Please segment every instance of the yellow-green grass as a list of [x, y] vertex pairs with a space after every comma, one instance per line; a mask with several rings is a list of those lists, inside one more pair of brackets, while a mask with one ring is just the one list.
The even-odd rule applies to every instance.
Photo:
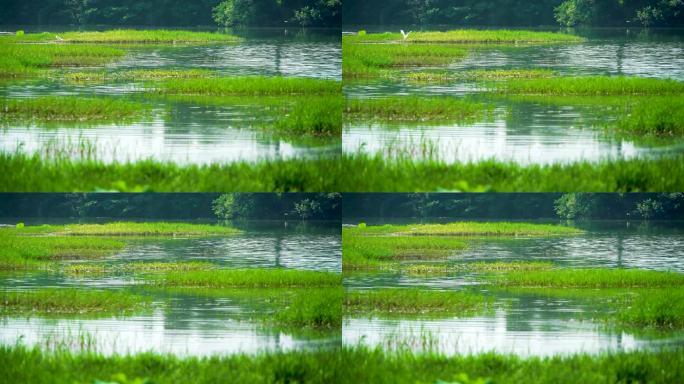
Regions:
[[358, 291], [348, 291], [344, 299], [345, 314], [404, 315], [408, 314], [417, 315], [439, 315], [468, 316], [483, 312], [491, 307], [494, 299], [477, 293], [462, 291], [444, 291], [409, 288], [392, 288], [388, 289], [382, 289]]
[[242, 232], [235, 228], [227, 226], [206, 224], [197, 224], [173, 222], [111, 222], [102, 224], [72, 224], [47, 226], [47, 231], [64, 236], [176, 236], [198, 236], [231, 235]]
[[593, 269], [564, 269], [532, 271], [509, 271], [498, 274], [493, 274], [487, 277], [490, 283], [494, 285], [511, 287], [554, 288], [647, 288], [684, 286], [684, 273], [631, 269], [591, 268]]
[[92, 98], [72, 96], [44, 96], [33, 98], [11, 99], [6, 98], [0, 99], [0, 123], [20, 122], [39, 123], [47, 123], [56, 121], [65, 122], [118, 122], [147, 116], [150, 110], [145, 104], [138, 102], [123, 99], [107, 97], [96, 97]]
[[684, 329], [684, 287], [671, 287], [660, 289], [639, 290], [633, 299], [629, 301], [628, 305], [621, 305], [617, 307], [616, 321], [620, 325], [633, 328], [642, 329], [654, 329], [661, 330]]
[[26, 34], [19, 36], [6, 36], [0, 41], [15, 42], [48, 42], [71, 43], [112, 44], [157, 44], [180, 43], [231, 43], [241, 41], [239, 37], [232, 35], [220, 33], [161, 29], [155, 30], [115, 29], [114, 30], [98, 31], [73, 31], [58, 33], [47, 32], [38, 34]]
[[317, 330], [331, 330], [340, 329], [342, 322], [342, 304], [344, 295], [344, 291], [340, 284], [340, 287], [307, 289], [304, 291], [298, 291], [294, 296], [287, 304], [276, 311], [270, 322], [277, 326], [292, 330], [300, 331], [307, 328]]
[[37, 290], [25, 291], [3, 291], [0, 295], [0, 309], [4, 315], [26, 314], [37, 315], [82, 314], [116, 315], [129, 313], [146, 308], [151, 301], [144, 296], [133, 294], [123, 291], [75, 289], [63, 288], [42, 288]]
[[438, 83], [462, 80], [498, 80], [521, 79], [528, 79], [551, 78], [557, 76], [557, 72], [545, 69], [478, 69], [476, 70], [454, 71], [425, 71], [413, 72], [406, 74], [405, 79], [411, 82], [424, 83]]
[[449, 43], [472, 44], [487, 44], [491, 43], [500, 44], [547, 43], [574, 43], [583, 41], [583, 38], [573, 35], [561, 33], [519, 30], [504, 30], [506, 29], [495, 30], [457, 29], [448, 31], [438, 31], [410, 32], [407, 39], [404, 39], [400, 33], [387, 32], [383, 33], [365, 33], [354, 35], [345, 35], [342, 41], [353, 42], [387, 42], [392, 41], [397, 42], [401, 41], [409, 43]]
[[65, 274], [76, 275], [101, 274], [125, 272], [161, 272], [184, 271], [209, 270], [213, 270], [219, 267], [215, 264], [210, 262], [194, 261], [188, 261], [186, 262], [134, 262], [119, 264], [89, 263], [77, 263], [66, 265], [62, 270]]
[[447, 275], [456, 272], [494, 272], [517, 271], [529, 271], [550, 270], [554, 268], [554, 263], [547, 262], [511, 261], [495, 261], [493, 262], [464, 262], [455, 264], [449, 263], [436, 263], [428, 264], [424, 263], [412, 264], [401, 268], [402, 272], [413, 275]]
[[583, 234], [583, 230], [563, 225], [516, 222], [472, 222], [464, 221], [444, 224], [410, 224], [402, 225], [360, 226], [348, 228], [349, 233], [360, 235], [380, 235], [421, 236], [452, 236], [469, 237], [490, 236], [523, 237], [550, 236]]
[[663, 79], [617, 76], [593, 76], [589, 77], [566, 77], [526, 80], [509, 80], [505, 82], [493, 83], [492, 90], [503, 93], [510, 94], [547, 95], [592, 96], [639, 95], [671, 95], [684, 93], [684, 82], [670, 79]]
[[306, 78], [282, 77], [271, 77], [252, 76], [248, 77], [238, 77], [207, 79], [180, 79], [166, 80], [150, 83], [146, 86], [148, 90], [164, 94], [187, 95], [224, 96], [239, 95], [250, 96], [283, 95], [341, 95], [341, 82], [333, 80]]
[[137, 69], [135, 70], [113, 71], [114, 72], [101, 71], [83, 71], [62, 73], [61, 78], [68, 82], [90, 82], [119, 81], [123, 80], [134, 81], [177, 79], [208, 78], [212, 78], [217, 77], [217, 73], [211, 70], [199, 69]]
[[281, 269], [231, 269], [229, 270], [171, 272], [161, 275], [149, 276], [150, 283], [167, 287], [204, 287], [219, 288], [238, 287], [245, 288], [249, 287], [253, 288], [324, 287], [341, 286], [341, 274], [327, 272]]
[[28, 77], [32, 76], [43, 75], [46, 69], [61, 67], [78, 67], [103, 65], [119, 59], [125, 55], [125, 51], [113, 47], [93, 46], [77, 46], [50, 44], [16, 44], [6, 43], [0, 40], [0, 78]]
[[351, 44], [343, 43], [343, 66], [342, 70], [344, 78], [368, 78], [392, 75], [394, 70], [404, 68], [438, 66], [444, 66], [464, 58], [468, 51], [461, 48], [446, 45], [392, 44]]
[[346, 120], [383, 121], [388, 122], [394, 121], [407, 122], [444, 122], [467, 123], [483, 119], [494, 110], [492, 106], [479, 102], [457, 97], [431, 97], [409, 96], [395, 96], [373, 99], [348, 99], [344, 110]]

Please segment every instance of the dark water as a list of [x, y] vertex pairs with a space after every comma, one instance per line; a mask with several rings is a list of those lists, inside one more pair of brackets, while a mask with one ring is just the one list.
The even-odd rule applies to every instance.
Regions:
[[[351, 345], [361, 343], [391, 347], [408, 346], [417, 350], [433, 349], [449, 354], [493, 351], [526, 355], [550, 355], [567, 353], [612, 351], [657, 348], [684, 345], [684, 334], [680, 332], [647, 335], [609, 329], [597, 318], [609, 311], [590, 299], [551, 297], [538, 293], [512, 293], [483, 286], [481, 277], [476, 273], [464, 273], [430, 277], [393, 273], [354, 273], [345, 275], [344, 282], [347, 289], [370, 289], [400, 287], [420, 287], [428, 289], [473, 289], [495, 297], [495, 309], [492, 313], [466, 318], [451, 317], [436, 319], [406, 318], [389, 318], [346, 316], [343, 326], [343, 343]], [[455, 253], [446, 263], [480, 261], [551, 261], [563, 266], [581, 268], [593, 267], [610, 268], [619, 267], [684, 272], [684, 227], [682, 223], [656, 224], [617, 222], [589, 222], [581, 224], [588, 232], [582, 235], [562, 237], [500, 240], [475, 239], [469, 242], [469, 249]]]
[[[289, 330], [285, 331], [266, 326], [257, 320], [278, 310], [271, 298], [274, 291], [229, 289], [213, 294], [188, 290], [170, 291], [145, 288], [130, 274], [72, 276], [68, 274], [33, 272], [4, 274], [0, 275], [0, 285], [5, 289], [34, 289], [42, 287], [77, 287], [95, 289], [130, 289], [153, 298], [153, 311], [141, 315], [93, 319], [79, 318], [5, 316], [1, 318], [0, 343], [13, 344], [20, 340], [25, 344], [47, 346], [64, 345], [79, 349], [81, 340], [91, 340], [91, 347], [104, 353], [121, 353], [146, 351], [167, 352], [184, 355], [203, 355], [328, 347], [340, 345], [340, 329], [314, 334]], [[230, 268], [268, 268], [277, 267], [295, 269], [339, 272], [341, 268], [341, 241], [338, 224], [330, 223], [254, 222], [242, 223], [245, 233], [232, 236], [201, 238], [148, 239], [133, 241], [122, 251], [105, 259], [94, 261], [113, 265], [135, 261], [208, 261]]]
[[[53, 124], [49, 126], [21, 123], [5, 124], [0, 131], [0, 151], [13, 152], [19, 149], [31, 153], [43, 153], [48, 148], [56, 148], [71, 154], [75, 158], [80, 156], [77, 149], [84, 144], [92, 148], [97, 158], [107, 162], [146, 159], [200, 164], [300, 157], [333, 156], [340, 154], [340, 139], [336, 138], [311, 142], [274, 136], [252, 126], [259, 124], [267, 126], [273, 123], [274, 117], [264, 117], [264, 107], [245, 98], [241, 101], [201, 101], [194, 102], [142, 95], [142, 82], [114, 81], [87, 83], [63, 83], [55, 79], [48, 81], [29, 81], [0, 84], [0, 96], [13, 98], [24, 97], [72, 95], [109, 96], [140, 99], [152, 106], [152, 115], [149, 119], [113, 124], [97, 124], [86, 127], [79, 127], [72, 124]], [[108, 72], [136, 69], [203, 69], [215, 71], [224, 76], [248, 76], [255, 75], [323, 78], [341, 80], [341, 51], [338, 32], [330, 31], [312, 31], [300, 33], [276, 30], [245, 32], [241, 43], [192, 46], [142, 46], [130, 48], [129, 54], [120, 61], [107, 66]], [[64, 71], [83, 71], [89, 68], [64, 69]]]
[[[428, 142], [435, 146], [439, 157], [448, 162], [466, 162], [486, 159], [509, 160], [524, 164], [550, 164], [583, 160], [592, 161], [607, 159], [659, 156], [684, 150], [684, 144], [680, 141], [658, 146], [610, 137], [591, 125], [610, 122], [601, 108], [588, 108], [580, 105], [555, 101], [551, 104], [539, 101], [510, 100], [481, 95], [483, 89], [473, 82], [459, 81], [436, 85], [428, 85], [394, 81], [352, 82], [345, 85], [344, 90], [346, 97], [381, 97], [393, 95], [443, 95], [460, 96], [477, 94], [481, 100], [495, 105], [494, 118], [469, 124], [454, 124], [426, 125], [346, 123], [343, 138], [343, 150], [347, 152], [362, 150], [372, 152], [384, 152], [389, 147], [411, 147]], [[458, 72], [476, 69], [551, 69], [564, 76], [617, 75], [675, 79], [684, 80], [684, 34], [680, 31], [647, 33], [621, 30], [602, 30], [585, 32], [586, 42], [578, 44], [505, 47], [473, 47], [466, 58], [447, 67], [448, 71]]]

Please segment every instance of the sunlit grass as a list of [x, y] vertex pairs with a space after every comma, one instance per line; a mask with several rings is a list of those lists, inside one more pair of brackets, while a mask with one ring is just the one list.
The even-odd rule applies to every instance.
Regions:
[[111, 47], [78, 45], [80, 46], [49, 44], [15, 44], [7, 43], [0, 39], [0, 78], [27, 77], [39, 75], [46, 70], [52, 68], [72, 66], [76, 67], [104, 65], [125, 56], [125, 51]]
[[210, 70], [200, 69], [138, 69], [134, 70], [130, 70], [110, 72], [104, 71], [90, 71], [68, 72], [63, 74], [62, 79], [68, 82], [93, 82], [116, 81], [128, 80], [131, 81], [157, 80], [176, 79], [211, 78], [216, 77], [216, 73]]
[[346, 119], [356, 120], [377, 121], [444, 122], [466, 123], [473, 122], [485, 118], [493, 108], [483, 103], [456, 97], [430, 97], [408, 96], [394, 96], [374, 99], [348, 99], [344, 110]]
[[190, 236], [213, 235], [230, 235], [242, 232], [235, 228], [226, 226], [203, 224], [178, 223], [174, 222], [111, 222], [103, 224], [68, 224], [61, 226], [48, 226], [50, 232], [56, 233], [61, 235], [76, 236]]
[[104, 274], [111, 273], [141, 272], [152, 273], [161, 272], [184, 271], [210, 270], [217, 269], [217, 265], [211, 262], [193, 261], [186, 261], [182, 262], [134, 262], [118, 264], [90, 263], [78, 263], [66, 265], [62, 270], [65, 274], [74, 275]]
[[595, 76], [591, 77], [567, 77], [527, 80], [511, 80], [493, 85], [493, 90], [509, 94], [566, 95], [602, 96], [619, 95], [656, 95], [684, 93], [684, 82], [668, 79], [661, 79], [618, 76], [614, 77], [606, 76]]
[[[404, 236], [415, 236], [416, 242], [424, 236], [497, 236], [518, 237], [568, 235], [582, 234], [582, 230], [572, 227], [562, 225], [515, 222], [475, 222], [464, 221], [444, 224], [414, 224], [398, 225], [366, 226], [345, 228], [350, 234], [365, 235], [390, 234]], [[409, 241], [413, 237], [408, 237]]]
[[100, 97], [91, 98], [72, 96], [44, 96], [33, 98], [11, 99], [6, 98], [0, 99], [0, 123], [17, 122], [39, 123], [59, 121], [64, 122], [119, 122], [123, 119], [127, 120], [147, 116], [150, 109], [144, 104], [137, 102], [118, 98]]
[[501, 274], [492, 274], [489, 278], [492, 284], [503, 286], [538, 287], [544, 287], [557, 288], [561, 287], [574, 288], [638, 288], [667, 287], [684, 285], [684, 274], [679, 273], [633, 269], [605, 269], [561, 269], [545, 271], [511, 271]]
[[408, 73], [405, 77], [409, 82], [424, 83], [439, 83], [462, 80], [497, 80], [520, 79], [527, 79], [550, 78], [557, 76], [556, 72], [552, 70], [542, 69], [480, 69], [478, 70], [454, 71], [424, 71]]
[[211, 287], [215, 288], [230, 287], [250, 287], [254, 288], [289, 287], [326, 287], [339, 286], [341, 282], [341, 276], [335, 273], [327, 272], [281, 269], [232, 269], [230, 270], [171, 272], [158, 276], [150, 276], [153, 284], [171, 287]]
[[554, 268], [554, 264], [550, 262], [529, 262], [525, 261], [515, 262], [498, 262], [474, 262], [450, 263], [412, 264], [401, 268], [401, 271], [407, 274], [420, 276], [445, 275], [458, 272], [492, 272], [515, 271], [528, 271], [549, 270]]
[[646, 290], [638, 293], [634, 299], [626, 306], [618, 306], [616, 316], [618, 324], [638, 329], [651, 328], [660, 330], [677, 329], [684, 329], [684, 291], [683, 287], [670, 287], [666, 288], [653, 290]]
[[162, 29], [150, 30], [118, 29], [103, 31], [73, 31], [57, 33], [46, 32], [37, 34], [30, 33], [19, 36], [5, 36], [2, 41], [13, 42], [49, 42], [72, 43], [121, 44], [127, 43], [132, 44], [189, 43], [205, 43], [236, 42], [242, 40], [238, 37], [227, 34], [208, 32], [200, 32], [177, 30], [166, 30]]
[[405, 41], [400, 33], [369, 33], [358, 35], [345, 35], [342, 41], [353, 42], [379, 42], [398, 41], [428, 43], [490, 43], [505, 44], [528, 43], [571, 43], [584, 41], [581, 37], [563, 33], [530, 31], [520, 30], [489, 30], [460, 29], [441, 32], [440, 31], [410, 32], [408, 37]]
[[64, 288], [42, 288], [37, 290], [25, 291], [5, 291], [0, 294], [0, 310], [5, 314], [91, 314], [108, 315], [129, 313], [147, 307], [150, 302], [148, 298], [122, 291], [103, 290], [70, 289]]
[[266, 77], [252, 76], [250, 77], [237, 77], [206, 79], [180, 79], [166, 80], [150, 83], [145, 88], [164, 94], [193, 95], [222, 95], [226, 96], [235, 95], [250, 95], [254, 96], [265, 95], [341, 95], [341, 85], [340, 81], [308, 78], [280, 77]]
[[340, 282], [340, 286], [336, 288], [326, 288], [308, 289], [303, 292], [297, 292], [292, 300], [279, 310], [277, 310], [273, 318], [275, 324], [287, 329], [304, 328], [309, 328], [317, 330], [326, 330], [339, 329], [342, 323], [342, 304], [344, 293]]
[[473, 315], [491, 308], [493, 299], [484, 295], [465, 291], [444, 291], [409, 288], [398, 288], [396, 289], [380, 289], [361, 291], [348, 291], [344, 299], [344, 305], [345, 313], [352, 314], [373, 314], [396, 315], [405, 314], [422, 315], [431, 315], [440, 314], [444, 315], [465, 316]]

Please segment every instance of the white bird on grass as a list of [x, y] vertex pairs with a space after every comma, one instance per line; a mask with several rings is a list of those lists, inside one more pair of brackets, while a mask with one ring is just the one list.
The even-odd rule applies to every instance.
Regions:
[[403, 37], [404, 42], [406, 39], [407, 41], [407, 39], [412, 31], [410, 31], [407, 33], [404, 32], [404, 30], [400, 30], [401, 33]]

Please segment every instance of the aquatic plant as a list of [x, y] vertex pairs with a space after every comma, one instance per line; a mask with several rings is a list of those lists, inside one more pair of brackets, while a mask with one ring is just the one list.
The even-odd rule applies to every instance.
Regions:
[[68, 224], [61, 226], [47, 226], [46, 231], [65, 236], [192, 236], [215, 235], [230, 235], [239, 233], [242, 231], [232, 227], [220, 225], [200, 224], [196, 224], [176, 222], [127, 222], [110, 222], [102, 224]]
[[0, 123], [4, 123], [21, 121], [32, 123], [38, 123], [55, 121], [68, 122], [118, 122], [124, 119], [142, 118], [149, 113], [149, 107], [141, 103], [123, 99], [104, 97], [91, 98], [70, 96], [44, 96], [33, 98], [12, 99], [6, 98], [0, 99]]
[[281, 310], [276, 311], [273, 319], [278, 326], [289, 328], [312, 328], [318, 330], [339, 328], [342, 323], [342, 300], [344, 295], [344, 291], [341, 287], [333, 288], [324, 288], [308, 289], [303, 292], [297, 292], [293, 299]]
[[77, 263], [67, 265], [62, 269], [64, 273], [72, 275], [101, 274], [124, 272], [160, 272], [181, 271], [212, 270], [218, 268], [218, 265], [210, 262], [192, 261], [186, 261], [182, 262], [134, 262], [119, 264], [87, 263]]
[[344, 110], [346, 120], [380, 121], [441, 122], [452, 122], [462, 124], [474, 122], [483, 119], [492, 111], [492, 107], [483, 103], [462, 98], [452, 97], [393, 96], [374, 99], [348, 99]]
[[499, 274], [493, 274], [489, 276], [491, 284], [503, 286], [548, 287], [589, 288], [629, 288], [668, 287], [684, 285], [684, 274], [669, 272], [634, 269], [621, 269], [596, 268], [592, 269], [558, 269], [546, 271], [511, 271]]
[[653, 290], [639, 290], [636, 295], [627, 305], [617, 307], [616, 321], [621, 325], [640, 329], [647, 328], [652, 328], [660, 330], [673, 329], [680, 329], [684, 328], [684, 287], [668, 287], [668, 288]]
[[109, 63], [124, 56], [126, 51], [111, 47], [95, 46], [80, 46], [40, 44], [9, 44], [0, 39], [0, 78], [27, 77], [41, 75], [43, 71], [51, 68], [73, 66], [94, 66]]
[[485, 43], [508, 44], [543, 43], [571, 43], [584, 41], [581, 37], [562, 33], [519, 30], [506, 30], [502, 29], [490, 30], [459, 29], [441, 32], [435, 31], [427, 31], [421, 32], [415, 31], [410, 33], [407, 39], [404, 39], [400, 33], [368, 33], [364, 35], [345, 35], [342, 41], [353, 42], [380, 42], [403, 41], [409, 43], [423, 43], [427, 42], [432, 43], [447, 43], [478, 44]]
[[326, 287], [339, 286], [341, 282], [341, 275], [335, 273], [325, 272], [284, 269], [231, 269], [229, 270], [170, 272], [157, 276], [150, 276], [151, 283], [166, 286], [199, 287], [251, 287], [255, 288], [268, 287]]
[[554, 264], [550, 262], [511, 261], [496, 261], [494, 262], [470, 262], [452, 263], [412, 264], [402, 268], [401, 271], [411, 275], [443, 275], [462, 271], [473, 272], [514, 271], [526, 271], [549, 270], [554, 268]]
[[73, 31], [58, 33], [45, 32], [36, 34], [32, 33], [22, 35], [4, 37], [4, 41], [17, 43], [26, 42], [44, 42], [77, 43], [104, 44], [157, 44], [180, 43], [229, 43], [241, 41], [240, 37], [221, 33], [158, 29], [152, 30], [116, 29], [115, 30], [97, 31]]
[[37, 290], [23, 291], [2, 291], [0, 302], [0, 310], [4, 315], [11, 314], [98, 314], [103, 315], [122, 314], [146, 308], [150, 302], [149, 298], [129, 293], [124, 291], [58, 288], [42, 288]]
[[493, 302], [492, 298], [474, 292], [448, 290], [448, 291], [411, 288], [397, 288], [395, 289], [379, 289], [359, 291], [355, 290], [348, 291], [344, 299], [344, 305], [345, 313], [358, 314], [384, 314], [388, 315], [407, 314], [432, 315], [437, 314], [463, 316], [471, 316], [491, 308]]
[[146, 89], [164, 94], [199, 95], [251, 95], [255, 96], [262, 95], [341, 95], [341, 85], [340, 81], [308, 78], [251, 76], [249, 77], [237, 77], [206, 79], [183, 79], [165, 80], [147, 84]]
[[443, 224], [419, 224], [368, 226], [362, 229], [358, 228], [347, 228], [348, 233], [359, 235], [367, 234], [372, 235], [378, 234], [408, 236], [408, 239], [420, 239], [424, 236], [460, 236], [464, 237], [479, 236], [498, 236], [521, 237], [547, 236], [580, 234], [584, 232], [580, 229], [563, 225], [514, 222], [479, 222], [463, 221]]
[[209, 78], [218, 76], [214, 71], [202, 69], [137, 69], [135, 70], [130, 70], [109, 72], [105, 71], [86, 71], [70, 72], [64, 73], [61, 77], [64, 81], [71, 82], [91, 82], [114, 81], [128, 80], [133, 81], [176, 79]]
[[601, 96], [618, 95], [653, 95], [676, 94], [684, 93], [684, 82], [668, 79], [663, 79], [617, 76], [594, 76], [590, 77], [562, 77], [545, 79], [523, 80], [511, 80], [492, 84], [492, 90], [509, 94], [566, 95]]
[[482, 69], [478, 70], [454, 71], [421, 71], [408, 73], [405, 77], [407, 81], [421, 83], [439, 83], [462, 80], [497, 80], [520, 79], [526, 79], [549, 78], [557, 76], [556, 71], [545, 69]]

